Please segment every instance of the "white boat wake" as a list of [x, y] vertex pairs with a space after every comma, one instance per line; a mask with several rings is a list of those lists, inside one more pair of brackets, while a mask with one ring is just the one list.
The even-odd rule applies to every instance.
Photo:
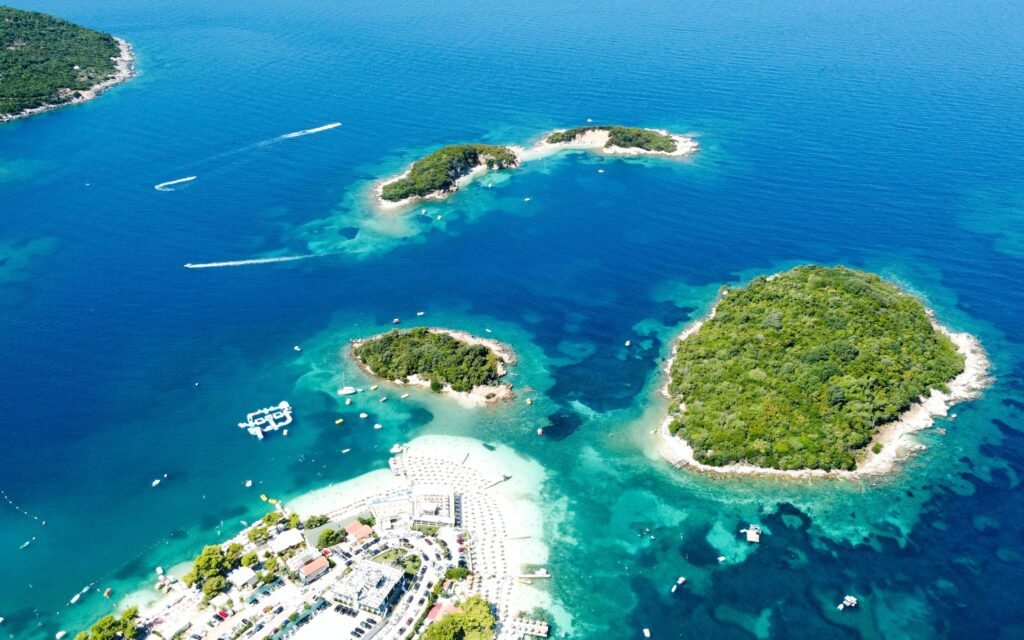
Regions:
[[186, 263], [184, 267], [190, 269], [217, 268], [222, 267], [231, 267], [296, 261], [325, 256], [330, 254], [308, 254], [306, 255], [277, 257], [218, 262], [193, 264], [195, 263]]
[[318, 127], [289, 133], [278, 137], [277, 140], [290, 139], [322, 132], [342, 126], [342, 122], [334, 122]]
[[178, 179], [161, 183], [154, 186], [155, 190], [167, 192], [174, 191], [176, 189], [170, 188], [174, 185], [190, 182], [196, 179], [198, 176], [190, 176]]

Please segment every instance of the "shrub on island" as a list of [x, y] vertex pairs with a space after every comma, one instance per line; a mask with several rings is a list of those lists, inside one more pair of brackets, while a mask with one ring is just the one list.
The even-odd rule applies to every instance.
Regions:
[[105, 80], [115, 72], [116, 66], [112, 59], [119, 55], [119, 46], [111, 35], [95, 31], [46, 14], [0, 6], [0, 115], [14, 114], [26, 109], [67, 102], [75, 97], [75, 92], [87, 89]]
[[714, 314], [696, 332], [679, 342], [670, 373], [669, 392], [678, 407], [686, 405], [669, 426], [671, 432], [687, 440], [698, 462], [716, 467], [741, 462], [773, 469], [854, 469], [858, 453], [869, 443], [880, 425], [895, 419], [917, 399], [934, 388], [944, 390], [947, 382], [964, 370], [964, 360], [948, 337], [935, 329], [923, 304], [875, 275], [842, 267], [802, 266], [771, 278], [759, 277], [744, 288], [729, 291], [718, 304]]
[[430, 381], [432, 390], [439, 390], [441, 385], [448, 384], [456, 391], [467, 392], [478, 386], [496, 383], [499, 377], [498, 358], [493, 351], [482, 345], [469, 344], [444, 333], [433, 332], [426, 328], [416, 328], [406, 331], [395, 330], [372, 339], [357, 346], [354, 351], [355, 356], [376, 375], [391, 380], [404, 380], [413, 374]]
[[422, 158], [414, 163], [406, 176], [384, 185], [381, 192], [381, 198], [388, 201], [396, 202], [411, 197], [426, 196], [436, 192], [450, 191], [454, 186], [457, 179], [471, 172], [473, 168], [483, 165], [490, 169], [502, 169], [515, 166], [518, 161], [514, 152], [508, 147], [497, 145], [475, 144], [461, 144], [446, 146]]
[[653, 130], [634, 127], [595, 125], [575, 128], [557, 132], [548, 136], [547, 142], [554, 144], [561, 143], [571, 143], [578, 137], [592, 131], [606, 131], [610, 134], [605, 147], [636, 148], [649, 151], [655, 151], [669, 153], [676, 151], [677, 145], [674, 139], [669, 135]]
[[81, 631], [75, 636], [75, 640], [134, 640], [141, 635], [137, 625], [138, 607], [132, 606], [125, 610], [120, 616], [108, 615], [101, 618], [86, 631]]

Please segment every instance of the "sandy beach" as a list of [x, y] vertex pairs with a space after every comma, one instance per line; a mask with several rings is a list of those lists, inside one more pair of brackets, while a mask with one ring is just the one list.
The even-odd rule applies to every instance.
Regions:
[[78, 96], [67, 101], [55, 104], [49, 104], [21, 111], [15, 114], [0, 115], [0, 123], [27, 117], [55, 109], [88, 101], [97, 97], [104, 91], [131, 78], [135, 75], [135, 57], [131, 45], [125, 40], [115, 37], [119, 50], [119, 55], [115, 58], [115, 72], [105, 80], [86, 89], [78, 91]]
[[[799, 479], [828, 477], [852, 479], [885, 475], [895, 470], [900, 463], [925, 447], [913, 440], [912, 434], [932, 426], [936, 418], [948, 415], [950, 408], [962, 402], [979, 397], [983, 389], [992, 383], [989, 374], [990, 364], [984, 349], [975, 337], [967, 333], [952, 332], [937, 322], [932, 310], [926, 309], [933, 327], [948, 337], [965, 360], [964, 370], [947, 384], [948, 393], [933, 389], [927, 397], [921, 397], [895, 420], [880, 426], [871, 442], [866, 446], [855, 470], [835, 470], [807, 469], [785, 470], [766, 468], [744, 463], [716, 466], [702, 464], [695, 459], [692, 447], [685, 440], [670, 433], [669, 426], [676, 416], [672, 413], [662, 421], [658, 430], [659, 454], [675, 466], [711, 474], [771, 476]], [[714, 316], [717, 302], [707, 316], [687, 327], [673, 343], [672, 354], [665, 365], [664, 372], [667, 379], [678, 348], [679, 342], [696, 333], [705, 322]], [[883, 446], [878, 454], [870, 450], [876, 442]], [[669, 397], [667, 380], [661, 392], [665, 397]], [[681, 402], [680, 410], [685, 412], [685, 402]]]
[[[516, 154], [517, 163], [514, 168], [520, 166], [525, 162], [542, 159], [565, 151], [582, 150], [611, 155], [681, 157], [688, 156], [698, 150], [699, 144], [693, 138], [664, 130], [650, 129], [669, 136], [676, 142], [676, 148], [673, 152], [653, 151], [636, 148], [606, 147], [610, 135], [608, 131], [600, 130], [592, 130], [577, 136], [571, 142], [557, 143], [547, 143], [548, 137], [563, 130], [554, 130], [544, 133], [537, 142], [529, 147], [511, 145], [507, 146]], [[452, 188], [448, 190], [436, 191], [425, 196], [413, 196], [397, 201], [384, 200], [382, 194], [385, 186], [409, 176], [409, 169], [399, 175], [390, 177], [376, 184], [373, 193], [373, 201], [378, 208], [385, 211], [399, 209], [420, 201], [444, 199], [467, 184], [491, 171], [482, 162], [457, 180]]]
[[[515, 398], [510, 384], [492, 385], [480, 385], [467, 392], [456, 391], [447, 383], [440, 392], [451, 397], [466, 407], [479, 407]], [[428, 331], [446, 335], [465, 343], [483, 346], [494, 352], [498, 359], [497, 372], [499, 377], [507, 375], [507, 367], [517, 363], [516, 354], [510, 346], [495, 340], [478, 337], [463, 331], [429, 326]], [[400, 387], [409, 386], [430, 389], [430, 381], [414, 373], [406, 381], [398, 380], [387, 381]], [[364, 370], [376, 377], [381, 378], [353, 354], [355, 350], [361, 345], [387, 334], [386, 332], [363, 339], [351, 340], [350, 347], [354, 358]]]

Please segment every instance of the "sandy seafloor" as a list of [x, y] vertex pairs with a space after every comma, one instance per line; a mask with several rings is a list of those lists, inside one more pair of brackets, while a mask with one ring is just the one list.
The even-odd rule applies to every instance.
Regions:
[[[128, 39], [138, 58], [138, 77], [91, 102], [0, 126], [0, 399], [0, 488], [47, 526], [0, 503], [0, 633], [28, 640], [76, 630], [152, 580], [154, 566], [172, 567], [261, 513], [260, 492], [287, 499], [385, 467], [390, 445], [422, 435], [458, 435], [507, 448], [544, 471], [535, 478], [551, 580], [545, 585], [562, 632], [578, 638], [629, 638], [648, 626], [655, 638], [1013, 638], [1024, 634], [1024, 503], [1018, 485], [1024, 466], [1024, 287], [1024, 163], [1016, 116], [1024, 110], [1023, 15], [1009, 2], [962, 9], [962, 3], [697, 3], [520, 3], [503, 5], [342, 2], [316, 6], [274, 1], [140, 3], [18, 0], [18, 7], [47, 10]], [[708, 310], [719, 286], [811, 261], [871, 269], [920, 294], [946, 327], [978, 336], [992, 360], [993, 386], [916, 439], [927, 447], [890, 477], [865, 482], [714, 478], [671, 470], [658, 457], [655, 430], [665, 409], [658, 374], [671, 337]], [[458, 328], [511, 344], [521, 360], [509, 375], [520, 401], [473, 411], [423, 391], [385, 405], [365, 396], [346, 410], [333, 390], [371, 382], [339, 356], [349, 339], [415, 323], [419, 309], [425, 324]], [[371, 208], [372, 184], [442, 144], [476, 140], [529, 145], [537, 132], [584, 124], [587, 118], [693, 134], [701, 150], [687, 159], [625, 159], [566, 152], [493, 177], [404, 215], [380, 216]], [[290, 436], [258, 442], [234, 427], [247, 411], [284, 399], [298, 410]], [[312, 253], [332, 255], [289, 263], [189, 270], [181, 265]], [[756, 548], [737, 536], [749, 521], [767, 532]], [[304, 137], [280, 136], [340, 120], [344, 126]], [[834, 606], [848, 592], [862, 601], [857, 611], [837, 613]], [[364, 410], [374, 419], [336, 425], [334, 418]], [[192, 175], [197, 179], [160, 193], [152, 185]], [[93, 581], [98, 587], [70, 607], [69, 598]], [[684, 589], [669, 593], [679, 574], [689, 579]]]

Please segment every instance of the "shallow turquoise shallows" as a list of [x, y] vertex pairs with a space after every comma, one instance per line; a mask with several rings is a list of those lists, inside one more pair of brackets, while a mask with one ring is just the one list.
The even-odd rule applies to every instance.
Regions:
[[[0, 127], [0, 490], [29, 515], [0, 502], [0, 633], [31, 640], [75, 632], [153, 582], [155, 566], [173, 567], [263, 512], [260, 492], [284, 499], [385, 466], [391, 444], [425, 434], [455, 434], [510, 446], [545, 467], [542, 504], [556, 633], [578, 638], [694, 638], [1012, 638], [1024, 634], [1024, 499], [1018, 485], [1024, 474], [1024, 46], [1020, 2], [895, 1], [491, 2], [12, 0], [125, 38], [135, 45], [141, 75], [94, 101]], [[990, 354], [996, 381], [982, 396], [918, 437], [926, 448], [888, 479], [865, 482], [716, 479], [674, 470], [656, 456], [654, 430], [667, 407], [658, 394], [672, 336], [708, 310], [719, 287], [810, 261], [872, 270], [923, 296], [945, 325], [977, 335]], [[537, 399], [474, 412], [421, 392], [404, 402], [340, 404], [336, 387], [369, 383], [341, 357], [347, 340], [387, 329], [394, 317], [481, 332], [514, 345], [522, 359], [511, 380]], [[374, 182], [439, 146], [459, 142], [529, 144], [543, 132], [589, 119], [692, 133], [702, 148], [689, 160], [616, 159], [576, 152], [541, 160], [405, 214], [375, 214], [368, 205]], [[290, 435], [258, 442], [235, 427], [247, 411], [286, 399], [297, 409]], [[184, 264], [312, 255], [299, 261], [190, 270]], [[334, 425], [335, 417], [372, 409], [382, 430]], [[766, 534], [755, 549], [737, 536], [748, 522], [760, 522]], [[862, 602], [852, 613], [834, 609], [848, 592]], [[343, 126], [303, 136], [281, 136], [335, 122]], [[191, 176], [197, 179], [159, 192], [153, 185]], [[69, 599], [90, 583], [96, 586], [72, 606]]]

